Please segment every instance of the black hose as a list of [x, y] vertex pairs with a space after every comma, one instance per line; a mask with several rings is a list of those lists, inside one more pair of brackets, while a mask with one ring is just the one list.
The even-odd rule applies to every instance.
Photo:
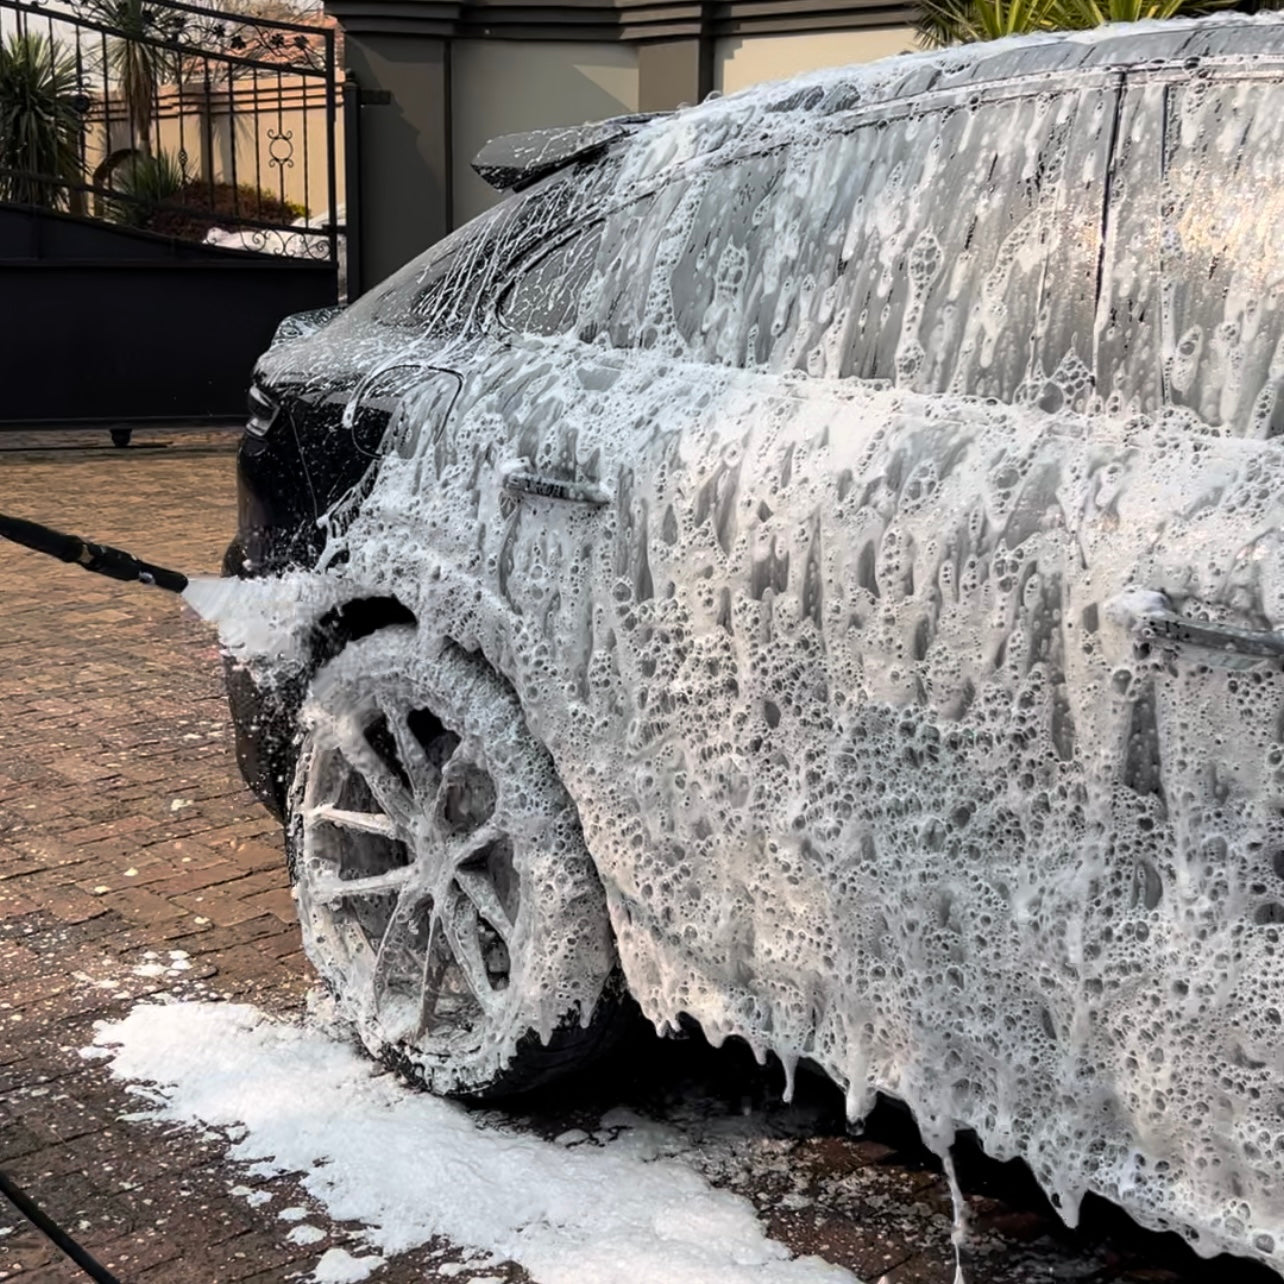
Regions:
[[119, 1280], [82, 1248], [48, 1216], [39, 1207], [4, 1171], [0, 1168], [0, 1192], [39, 1230], [62, 1252], [98, 1284], [122, 1284]]
[[88, 541], [33, 522], [0, 513], [0, 536], [34, 550], [80, 566], [84, 569], [126, 582], [140, 582], [181, 594], [187, 586], [187, 577], [180, 572], [143, 561], [122, 550]]

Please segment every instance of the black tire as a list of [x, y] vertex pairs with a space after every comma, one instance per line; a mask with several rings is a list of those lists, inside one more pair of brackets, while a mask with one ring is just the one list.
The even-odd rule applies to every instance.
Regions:
[[287, 842], [306, 951], [365, 1046], [383, 1061], [440, 1095], [489, 1098], [531, 1090], [574, 1068], [609, 1043], [621, 996], [605, 898], [582, 837], [576, 812], [545, 751], [529, 733], [515, 694], [482, 659], [446, 642], [424, 646], [416, 629], [397, 626], [355, 642], [317, 673], [301, 714], [303, 736], [287, 816]]

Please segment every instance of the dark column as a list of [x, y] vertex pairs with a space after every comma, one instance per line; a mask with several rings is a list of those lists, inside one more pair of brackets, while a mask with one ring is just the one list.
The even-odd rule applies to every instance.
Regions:
[[349, 27], [341, 4], [332, 7], [346, 27], [346, 63], [359, 85], [360, 169], [361, 173], [360, 252], [363, 288], [372, 287], [446, 233], [449, 228], [451, 192], [449, 45], [444, 37], [405, 29], [369, 31], [358, 21]]
[[670, 110], [682, 104], [697, 104], [713, 89], [713, 40], [705, 36], [693, 36], [670, 40], [641, 42], [638, 47], [639, 89], [639, 110], [645, 112]]

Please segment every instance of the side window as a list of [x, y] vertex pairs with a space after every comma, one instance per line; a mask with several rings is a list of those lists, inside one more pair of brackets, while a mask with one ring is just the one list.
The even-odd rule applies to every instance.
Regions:
[[533, 264], [511, 289], [500, 313], [513, 328], [623, 347], [651, 348], [674, 357], [713, 364], [882, 380], [923, 391], [955, 390], [1010, 400], [1036, 400], [1051, 410], [1092, 391], [1103, 194], [1118, 87], [1103, 86], [976, 101], [970, 98], [798, 131], [789, 145], [703, 164], [576, 233]]
[[1051, 411], [1091, 393], [1094, 379], [1098, 271], [1102, 252], [1102, 213], [1118, 87], [1107, 81], [1098, 86], [955, 103], [886, 123], [886, 128], [863, 127], [842, 139], [842, 164], [830, 172], [861, 176], [840, 217], [844, 279], [824, 349], [823, 366], [844, 376], [885, 378], [920, 391], [957, 391], [1009, 400], [1035, 400]]
[[660, 190], [621, 209], [606, 221], [596, 266], [581, 301], [578, 330], [582, 340], [605, 342], [614, 347], [656, 348], [676, 353], [667, 286], [682, 227], [686, 226], [689, 216], [685, 209], [689, 181], [682, 175], [671, 180]]
[[773, 341], [773, 314], [780, 297], [794, 292], [792, 265], [797, 262], [799, 229], [794, 227], [790, 245], [772, 247], [767, 239], [777, 228], [772, 212], [788, 162], [785, 153], [779, 151], [744, 158], [719, 170], [701, 191], [684, 244], [671, 275], [671, 293], [676, 325], [689, 351], [707, 361], [746, 367], [766, 364]]
[[853, 282], [849, 267], [860, 247], [850, 245], [847, 232], [853, 209], [866, 195], [872, 179], [867, 168], [852, 164], [852, 135], [831, 135], [794, 143], [789, 149], [745, 157], [720, 173], [705, 194], [671, 283], [677, 323], [692, 353], [712, 363], [783, 370], [801, 368], [821, 376], [840, 374], [838, 344], [850, 306]]
[[519, 332], [549, 336], [571, 333], [576, 330], [581, 298], [596, 267], [604, 224], [598, 222], [557, 246], [530, 265], [501, 301], [500, 312], [506, 325]]
[[[381, 325], [422, 331], [453, 330], [476, 323], [479, 306], [499, 288], [510, 265], [526, 256], [547, 235], [547, 229], [574, 221], [580, 204], [600, 200], [591, 181], [564, 181], [504, 201], [447, 235], [353, 304], [344, 315], [354, 321], [373, 321]], [[604, 166], [599, 181], [609, 183], [610, 173]]]
[[500, 314], [506, 326], [522, 332], [544, 335], [576, 334], [584, 342], [602, 342], [619, 348], [660, 347], [673, 351], [676, 339], [667, 292], [671, 266], [681, 244], [680, 230], [687, 183], [680, 176], [659, 190], [619, 208], [574, 234], [529, 265], [500, 302]]
[[1112, 91], [1086, 91], [952, 105], [856, 123], [845, 130], [796, 141], [787, 150], [741, 159], [717, 173], [695, 214], [671, 284], [677, 324], [691, 356], [710, 362], [782, 370], [804, 370], [816, 376], [884, 379], [923, 391], [960, 390], [1010, 399], [1041, 394], [1045, 379], [1091, 359], [1102, 195]]
[[1119, 136], [1129, 141], [1119, 150], [1109, 222], [1113, 230], [1103, 281], [1102, 353], [1108, 379], [1105, 390], [1147, 411], [1165, 403], [1188, 408], [1203, 421], [1238, 434], [1261, 437], [1284, 435], [1284, 197], [1279, 178], [1284, 145], [1284, 79], [1277, 70], [1270, 79], [1189, 76], [1137, 80], [1126, 89]]
[[[645, 348], [712, 363], [748, 366], [767, 364], [782, 335], [797, 321], [796, 306], [801, 295], [809, 307], [813, 290], [806, 276], [820, 265], [805, 261], [819, 250], [795, 215], [802, 206], [821, 229], [830, 222], [825, 213], [844, 196], [841, 189], [808, 194], [802, 186], [812, 178], [805, 159], [780, 149], [677, 176], [659, 191], [617, 209], [601, 221], [577, 233], [529, 266], [500, 307], [507, 325], [531, 334], [567, 334], [619, 348]], [[786, 200], [781, 189], [792, 174], [794, 187]], [[837, 260], [837, 245], [831, 245], [830, 260]], [[792, 227], [781, 227], [787, 217], [795, 218]]]

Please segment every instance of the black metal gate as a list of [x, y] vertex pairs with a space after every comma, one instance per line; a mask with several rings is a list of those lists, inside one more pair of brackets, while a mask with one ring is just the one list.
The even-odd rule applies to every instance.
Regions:
[[0, 0], [0, 427], [107, 424], [112, 426], [230, 421], [241, 418], [252, 364], [286, 314], [333, 305], [341, 296], [345, 233], [340, 191], [336, 30], [320, 13], [285, 20], [289, 0], [222, 0], [220, 9], [167, 0]]

